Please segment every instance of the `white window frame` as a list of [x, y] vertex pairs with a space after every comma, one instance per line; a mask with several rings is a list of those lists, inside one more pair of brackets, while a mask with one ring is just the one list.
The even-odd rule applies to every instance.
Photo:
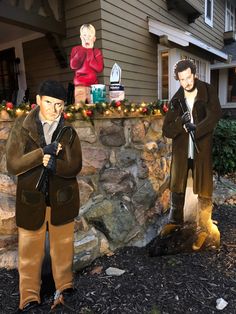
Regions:
[[194, 63], [196, 66], [196, 77], [205, 82], [211, 83], [210, 82], [210, 62], [207, 61], [192, 54], [190, 54], [184, 51], [182, 51], [180, 57], [180, 59], [185, 59], [183, 58], [191, 59]]
[[220, 103], [222, 104], [222, 108], [235, 108], [236, 106], [236, 102], [228, 102], [227, 92], [228, 88], [228, 68], [221, 68], [219, 72], [219, 95]]
[[168, 66], [169, 70], [169, 98], [170, 100], [179, 88], [180, 86], [179, 81], [175, 80], [174, 77], [173, 69], [176, 62], [180, 60], [183, 56], [189, 58], [193, 60], [199, 65], [201, 65], [199, 70], [198, 68], [197, 71], [197, 76], [200, 80], [204, 80], [206, 82], [210, 83], [210, 62], [198, 57], [198, 56], [191, 54], [183, 50], [175, 48], [169, 48], [165, 46], [161, 45], [157, 45], [158, 58], [158, 62], [157, 71], [158, 69], [157, 78], [158, 76], [157, 84], [158, 98], [162, 100], [162, 84], [161, 80], [162, 76], [161, 59], [161, 52], [164, 51], [168, 51], [169, 53], [169, 62]]
[[219, 98], [222, 108], [236, 108], [236, 102], [228, 102], [227, 91], [228, 93], [228, 72], [229, 68], [234, 67], [236, 67], [236, 61], [233, 61], [233, 62], [229, 64], [225, 63], [220, 63], [212, 64], [211, 66], [211, 70], [219, 69], [218, 91], [218, 94]]
[[213, 27], [213, 14], [214, 0], [210, 0], [211, 1], [210, 6], [211, 6], [210, 10], [211, 14], [210, 19], [207, 15], [208, 9], [208, 2], [209, 0], [205, 0], [205, 23], [209, 25], [211, 27]]
[[162, 100], [162, 71], [161, 52], [164, 51], [168, 51], [169, 55], [168, 62], [169, 73], [168, 74], [169, 95], [169, 99], [171, 99], [180, 86], [178, 82], [174, 78], [173, 73], [173, 69], [175, 64], [180, 58], [180, 54], [176, 48], [171, 48], [161, 45], [157, 45], [158, 61], [157, 59], [158, 64], [157, 69], [157, 78], [158, 76], [157, 82], [157, 86], [158, 98]]
[[225, 0], [225, 32], [230, 31], [234, 31], [235, 29], [235, 10], [236, 8], [232, 1], [228, 0]]

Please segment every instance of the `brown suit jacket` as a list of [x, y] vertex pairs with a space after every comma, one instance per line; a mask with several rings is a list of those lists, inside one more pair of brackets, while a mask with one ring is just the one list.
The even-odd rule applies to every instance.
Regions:
[[[18, 178], [16, 200], [16, 224], [20, 227], [31, 230], [36, 230], [40, 228], [44, 221], [45, 217], [46, 204], [44, 194], [36, 190], [36, 185], [42, 169], [43, 150], [40, 146], [42, 134], [39, 134], [36, 122], [36, 118], [40, 109], [37, 107], [26, 116], [17, 118], [9, 135], [6, 147], [7, 165], [8, 172], [19, 177]], [[76, 175], [80, 172], [82, 165], [82, 159], [80, 142], [77, 134], [71, 144], [69, 144], [69, 132], [66, 132], [60, 142], [63, 148], [58, 155], [56, 165], [56, 175], [49, 175], [49, 188], [50, 202], [52, 210], [51, 217], [51, 221], [53, 225], [61, 225], [72, 221], [78, 215], [79, 209], [79, 190]], [[63, 124], [70, 125], [66, 120]]]

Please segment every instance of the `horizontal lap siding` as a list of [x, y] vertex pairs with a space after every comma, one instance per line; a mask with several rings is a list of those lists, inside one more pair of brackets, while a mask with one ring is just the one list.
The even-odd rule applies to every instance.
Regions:
[[182, 15], [180, 11], [176, 9], [168, 11], [167, 8], [166, 1], [160, 0], [147, 1], [145, 0], [141, 0], [137, 1], [140, 2], [147, 5], [151, 2], [153, 5], [153, 12], [149, 14], [151, 17], [169, 25], [177, 28], [191, 33], [195, 37], [199, 39], [213, 47], [218, 49], [222, 49], [224, 45], [223, 41], [224, 23], [225, 16], [224, 13], [224, 0], [214, 0], [214, 9], [213, 28], [206, 24], [204, 20], [204, 12], [205, 0], [188, 0], [188, 2], [193, 4], [196, 7], [200, 9], [203, 13], [194, 23], [188, 24], [187, 18]]
[[[142, 100], [151, 101], [157, 99], [157, 49], [158, 37], [149, 33], [147, 16], [180, 29], [185, 30], [193, 34], [197, 38], [219, 49], [223, 48], [223, 43], [222, 36], [224, 27], [224, 5], [222, 0], [214, 1], [214, 29], [210, 28], [204, 21], [204, 15], [198, 18], [195, 23], [188, 25], [186, 17], [176, 10], [172, 10], [168, 12], [165, 0], [70, 0], [65, 2], [66, 38], [61, 40], [69, 62], [69, 59], [72, 47], [81, 43], [79, 35], [79, 29], [82, 24], [86, 23], [90, 23], [95, 26], [97, 39], [94, 46], [102, 49], [105, 67], [103, 73], [99, 74], [99, 82], [109, 85], [110, 73], [112, 66], [116, 62], [122, 67], [122, 83], [125, 87], [125, 92], [128, 99], [138, 101]], [[60, 66], [45, 37], [24, 44], [24, 48], [27, 78], [27, 83], [32, 93], [35, 93], [37, 85], [42, 79], [53, 78], [60, 80], [66, 88], [67, 84], [73, 81], [74, 72], [69, 67], [63, 70]], [[204, 8], [204, 0], [194, 0], [193, 4], [200, 8]]]
[[[148, 16], [164, 23], [189, 32], [195, 37], [208, 44], [218, 49], [222, 49], [223, 43], [224, 3], [220, 0], [214, 1], [214, 28], [209, 27], [204, 20], [204, 8], [205, 0], [196, 0], [192, 1], [193, 5], [201, 9], [203, 13], [194, 23], [188, 25], [187, 18], [182, 13], [177, 10], [168, 11], [166, 1], [162, 0], [101, 0], [102, 38], [102, 46], [105, 63], [104, 76], [105, 83], [109, 85], [109, 78], [112, 65], [116, 62], [122, 67], [122, 82], [125, 86], [126, 95], [129, 97], [135, 97], [138, 101], [142, 95], [147, 97], [147, 101], [157, 99], [157, 37], [149, 33], [147, 18]], [[204, 50], [201, 56], [205, 55]]]
[[68, 53], [68, 57], [69, 57], [71, 50], [73, 46], [81, 44], [80, 35], [80, 28], [83, 24], [88, 23], [92, 24], [96, 29], [96, 37], [97, 39], [95, 43], [95, 47], [101, 48], [101, 19], [100, 0], [70, 0], [65, 2], [66, 26], [67, 32], [66, 40], [63, 41], [63, 44]]
[[[30, 91], [30, 96], [32, 101], [35, 101], [35, 97], [38, 85], [42, 81], [46, 79], [52, 79], [59, 80], [67, 88], [69, 82], [73, 82], [74, 73], [69, 66], [65, 69], [61, 68], [46, 38], [44, 37], [23, 44], [24, 53], [27, 85]], [[97, 31], [96, 38], [97, 36], [96, 47], [101, 48], [101, 28], [100, 23], [101, 21], [100, 0], [70, 0], [65, 2], [66, 37], [66, 38], [61, 41], [62, 45], [67, 56], [68, 65], [71, 50], [73, 46], [80, 44], [79, 30], [81, 25], [85, 23], [90, 23], [94, 25]]]
[[[204, 10], [203, 11], [203, 15], [198, 18], [195, 22], [196, 23], [190, 24], [190, 25], [186, 30], [192, 33], [193, 36], [214, 47], [220, 50], [223, 48], [224, 44], [223, 40], [224, 26], [225, 15], [224, 14], [224, 1], [222, 0], [216, 0], [214, 1], [213, 12], [213, 28], [206, 24], [204, 20]], [[204, 6], [205, 0], [201, 0], [202, 5], [200, 6], [204, 9]]]
[[157, 38], [149, 33], [147, 16], [149, 15], [150, 9], [138, 1], [127, 1], [119, 0], [115, 1], [109, 0], [101, 0], [102, 16], [102, 44], [105, 63], [104, 78], [106, 85], [109, 85], [110, 73], [112, 67], [115, 62], [119, 64], [122, 70], [122, 74], [121, 81], [125, 88], [126, 97], [131, 100], [135, 100], [140, 101], [144, 100], [149, 101], [157, 99]]
[[[102, 49], [101, 32], [101, 9], [100, 0], [70, 0], [65, 2], [66, 25], [67, 31], [67, 36], [66, 40], [64, 40], [63, 44], [67, 52], [68, 60], [70, 59], [70, 55], [72, 47], [76, 46], [81, 44], [80, 35], [80, 27], [84, 24], [91, 24], [95, 27], [96, 31], [96, 38], [95, 47], [101, 49]], [[74, 72], [68, 67], [66, 77], [72, 84], [73, 80]], [[98, 75], [99, 82], [103, 83], [103, 72]]]
[[44, 37], [30, 41], [23, 44], [24, 58], [26, 72], [26, 76], [27, 86], [30, 92], [30, 100], [35, 102], [35, 97], [37, 90], [38, 86], [43, 80], [48, 79], [53, 79], [58, 80], [66, 84], [66, 82], [63, 82], [63, 69], [61, 69], [59, 64], [52, 50], [49, 46], [47, 39]]

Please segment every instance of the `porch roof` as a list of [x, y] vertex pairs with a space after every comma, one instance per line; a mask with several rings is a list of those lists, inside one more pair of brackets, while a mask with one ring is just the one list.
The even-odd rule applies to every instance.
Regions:
[[192, 34], [186, 31], [173, 27], [169, 25], [153, 19], [149, 18], [148, 17], [149, 32], [161, 37], [161, 36], [165, 36], [170, 41], [184, 47], [190, 46], [190, 44], [191, 44], [208, 52], [209, 53], [213, 54], [216, 58], [221, 60], [222, 61], [227, 61], [229, 56], [228, 55], [228, 54], [207, 44], [193, 36]]
[[236, 67], [236, 42], [232, 42], [231, 44], [225, 45], [224, 50], [225, 52], [229, 54], [229, 56], [230, 62], [224, 63], [219, 62], [211, 65], [211, 69], [218, 69], [229, 68]]

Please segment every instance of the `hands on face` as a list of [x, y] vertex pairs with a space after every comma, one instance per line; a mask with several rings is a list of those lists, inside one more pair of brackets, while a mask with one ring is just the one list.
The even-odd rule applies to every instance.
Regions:
[[96, 38], [93, 32], [87, 29], [84, 29], [81, 34], [80, 36], [82, 44], [83, 47], [89, 49], [87, 48], [92, 48], [94, 47], [94, 43], [96, 39]]

